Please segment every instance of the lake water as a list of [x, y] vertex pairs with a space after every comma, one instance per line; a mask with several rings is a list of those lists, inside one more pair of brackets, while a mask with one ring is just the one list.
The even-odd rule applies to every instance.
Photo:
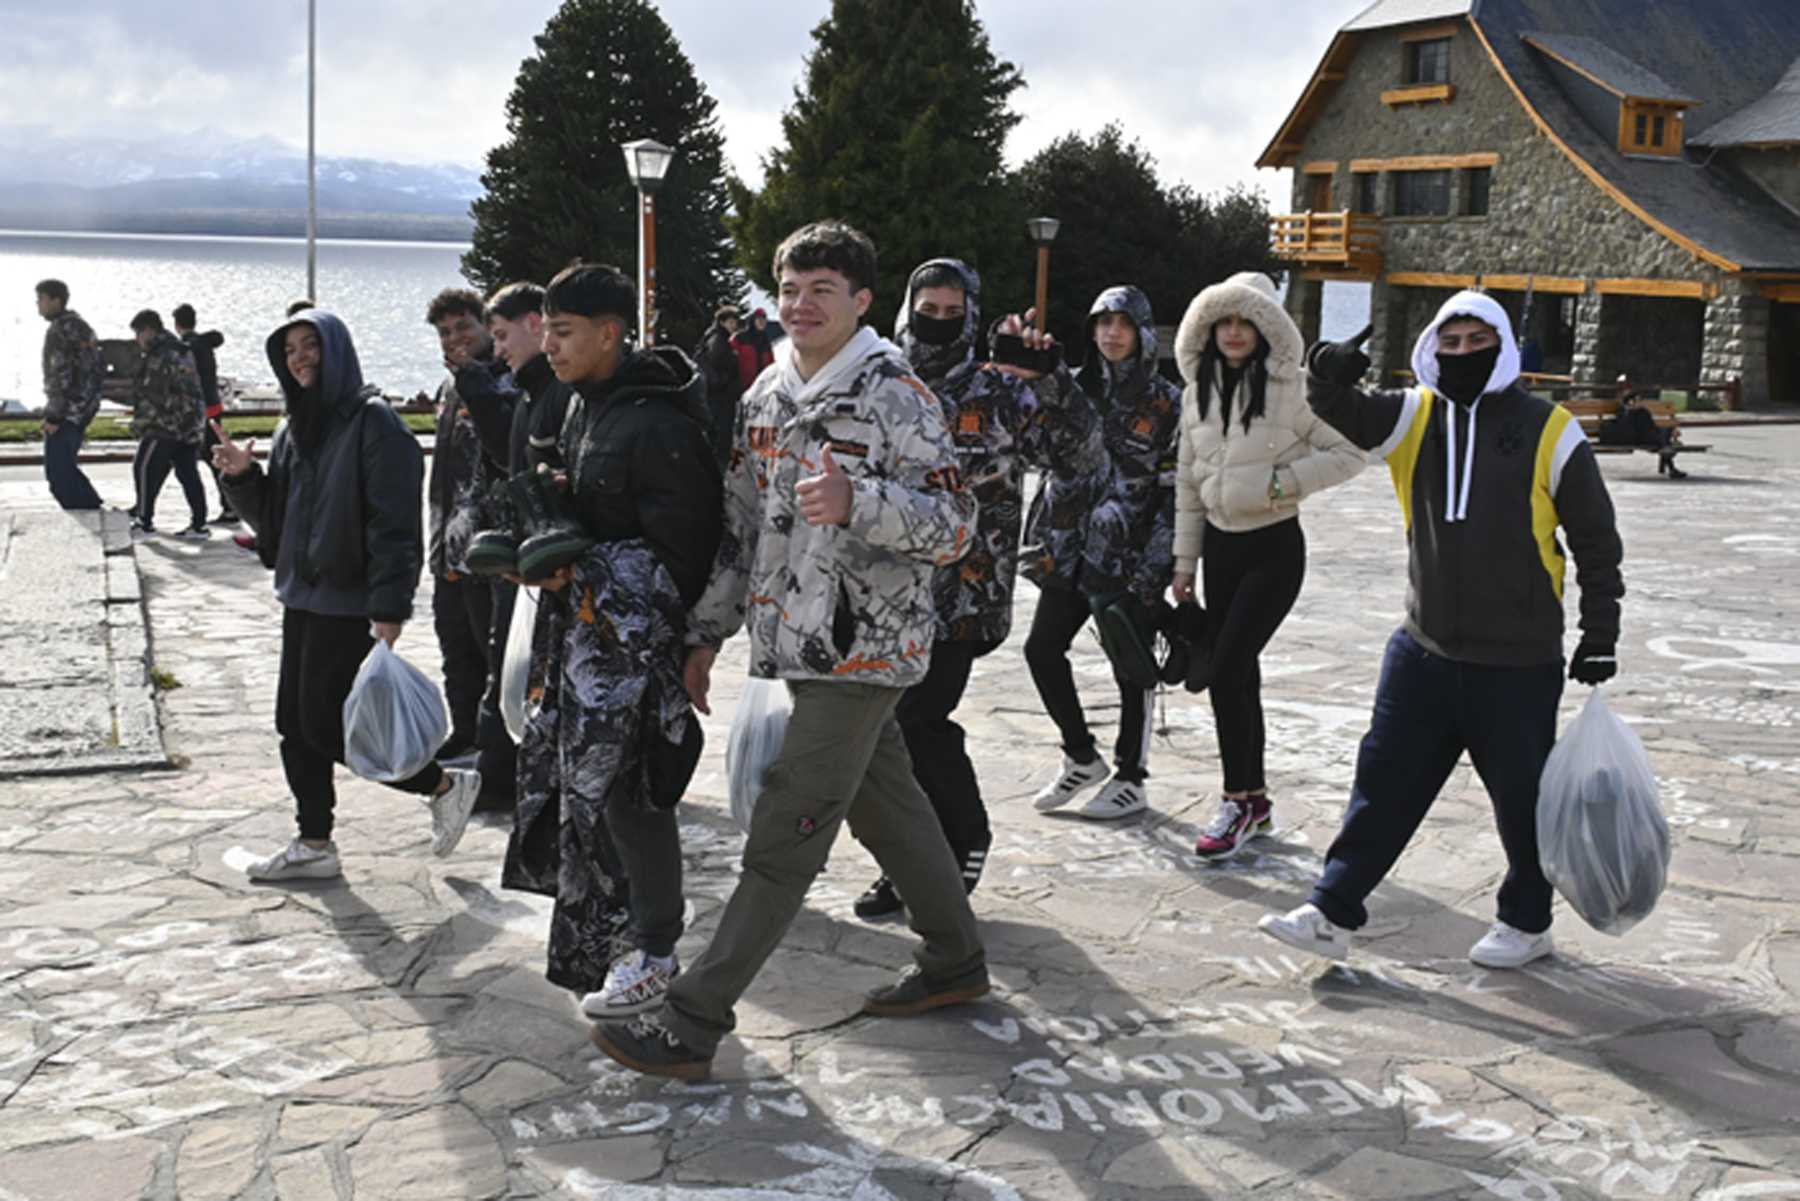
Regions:
[[[171, 309], [184, 301], [196, 307], [201, 329], [219, 329], [227, 339], [218, 356], [221, 373], [254, 387], [274, 382], [263, 344], [291, 301], [305, 294], [304, 240], [143, 235], [91, 235], [0, 231], [0, 398], [16, 398], [34, 407], [42, 402], [41, 355], [44, 325], [34, 309], [34, 283], [43, 278], [62, 278], [71, 288], [71, 303], [104, 338], [129, 338], [129, 319], [142, 308], [155, 308], [169, 322]], [[425, 305], [442, 287], [466, 286], [458, 265], [465, 246], [455, 244], [322, 240], [318, 249], [319, 300], [345, 318], [353, 334], [366, 379], [394, 395], [433, 390], [444, 374], [435, 336], [424, 322]], [[1324, 290], [1322, 333], [1327, 338], [1349, 337], [1368, 320], [1369, 284], [1330, 283]]]
[[[71, 287], [70, 304], [105, 338], [130, 338], [129, 321], [139, 309], [154, 308], [172, 325], [171, 310], [184, 301], [196, 308], [201, 329], [218, 329], [227, 339], [218, 353], [220, 371], [251, 386], [274, 382], [263, 344], [291, 301], [306, 295], [305, 240], [294, 239], [55, 234], [0, 231], [0, 398], [18, 398], [33, 406], [42, 403], [41, 354], [45, 326], [34, 307], [34, 284], [44, 278], [60, 278]], [[423, 318], [429, 299], [444, 287], [467, 286], [458, 264], [466, 245], [325, 240], [318, 243], [318, 298], [347, 321], [367, 380], [396, 395], [433, 389], [444, 374], [436, 337]]]

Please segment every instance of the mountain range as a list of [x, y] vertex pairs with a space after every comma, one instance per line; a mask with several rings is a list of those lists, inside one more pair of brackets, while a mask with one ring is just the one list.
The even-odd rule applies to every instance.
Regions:
[[[305, 152], [273, 138], [236, 139], [205, 129], [182, 135], [153, 134], [137, 139], [64, 136], [47, 127], [0, 127], [0, 227], [123, 232], [293, 236], [305, 233], [306, 186]], [[467, 240], [472, 228], [468, 205], [483, 192], [476, 169], [452, 164], [418, 165], [368, 159], [321, 156], [317, 161], [319, 227], [321, 236]]]

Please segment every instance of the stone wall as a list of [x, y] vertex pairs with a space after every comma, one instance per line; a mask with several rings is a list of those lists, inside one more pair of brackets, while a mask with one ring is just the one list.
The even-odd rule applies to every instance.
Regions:
[[1744, 401], [1754, 404], [1767, 402], [1770, 390], [1769, 351], [1770, 302], [1755, 294], [1753, 286], [1734, 284], [1705, 306], [1704, 335], [1704, 362], [1701, 373], [1702, 383], [1723, 384], [1734, 378], [1742, 380]]

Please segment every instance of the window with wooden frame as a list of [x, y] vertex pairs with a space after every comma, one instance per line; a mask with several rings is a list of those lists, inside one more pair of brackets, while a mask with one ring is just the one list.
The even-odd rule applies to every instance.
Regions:
[[1451, 172], [1447, 170], [1408, 170], [1393, 172], [1393, 215], [1400, 217], [1423, 216], [1448, 216], [1450, 211], [1450, 192]]
[[1447, 36], [1408, 41], [1403, 44], [1403, 71], [1402, 82], [1407, 85], [1446, 84], [1450, 82], [1450, 53], [1452, 39]]
[[1467, 168], [1463, 174], [1463, 202], [1462, 211], [1465, 216], [1483, 217], [1489, 214], [1492, 169], [1487, 167]]
[[1618, 145], [1622, 152], [1632, 154], [1675, 157], [1682, 153], [1684, 126], [1684, 106], [1661, 102], [1647, 101], [1635, 98], [1625, 98], [1621, 103]]
[[1327, 212], [1334, 211], [1332, 203], [1332, 187], [1333, 177], [1329, 174], [1307, 174], [1306, 179], [1307, 210], [1315, 212]]

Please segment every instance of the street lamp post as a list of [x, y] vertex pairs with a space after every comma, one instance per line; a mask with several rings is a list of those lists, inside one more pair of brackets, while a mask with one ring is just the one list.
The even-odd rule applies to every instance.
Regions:
[[1050, 246], [1060, 230], [1060, 220], [1050, 217], [1035, 217], [1027, 220], [1026, 224], [1031, 238], [1037, 247], [1036, 310], [1036, 329], [1041, 334], [1046, 330], [1047, 308], [1047, 294]]
[[641, 345], [646, 348], [654, 344], [654, 330], [656, 277], [655, 264], [654, 194], [662, 184], [674, 156], [672, 148], [648, 138], [625, 143], [621, 148], [625, 156], [628, 174], [638, 193], [640, 214], [639, 233], [639, 329]]
[[317, 204], [315, 152], [316, 70], [316, 0], [308, 0], [307, 177], [308, 196], [306, 229], [307, 245], [307, 275], [306, 296], [317, 302], [318, 296], [316, 274]]

